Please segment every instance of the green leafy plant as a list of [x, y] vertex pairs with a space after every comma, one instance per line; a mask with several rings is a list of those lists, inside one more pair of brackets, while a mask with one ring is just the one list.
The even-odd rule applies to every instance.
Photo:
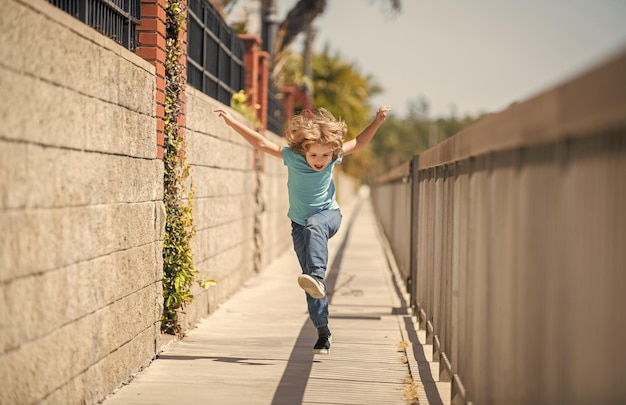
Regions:
[[248, 120], [256, 128], [261, 128], [262, 125], [258, 118], [256, 110], [257, 110], [261, 107], [258, 104], [253, 106], [248, 103], [249, 96], [243, 89], [232, 95], [230, 104], [232, 108], [242, 114], [242, 116]]
[[193, 184], [192, 182], [186, 203], [184, 198], [185, 192], [185, 182], [189, 175], [189, 167], [186, 157], [186, 146], [184, 138], [179, 130], [178, 118], [181, 111], [181, 96], [185, 88], [185, 80], [183, 74], [183, 67], [180, 61], [182, 47], [180, 35], [185, 16], [181, 0], [170, 0], [167, 4], [166, 13], [167, 19], [165, 72], [166, 76], [164, 129], [166, 144], [164, 159], [165, 172], [164, 177], [164, 202], [166, 213], [166, 222], [163, 251], [163, 264], [164, 268], [163, 283], [164, 306], [161, 321], [161, 332], [182, 336], [184, 334], [178, 319], [178, 314], [185, 306], [193, 301], [192, 286], [196, 281], [203, 289], [215, 284], [215, 280], [195, 280], [199, 273], [194, 264], [191, 242], [191, 238], [196, 234], [193, 218]]

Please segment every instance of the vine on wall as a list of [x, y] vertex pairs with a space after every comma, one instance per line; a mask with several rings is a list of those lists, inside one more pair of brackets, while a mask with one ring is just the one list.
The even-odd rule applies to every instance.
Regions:
[[197, 281], [203, 289], [215, 284], [215, 280], [195, 280], [199, 273], [194, 264], [191, 246], [191, 239], [195, 234], [195, 230], [192, 211], [193, 205], [193, 183], [185, 203], [185, 182], [189, 175], [189, 167], [186, 157], [186, 146], [184, 138], [179, 130], [178, 118], [181, 112], [181, 96], [185, 88], [184, 68], [180, 61], [182, 50], [181, 33], [185, 19], [183, 4], [181, 0], [168, 0], [166, 11], [167, 23], [166, 27], [165, 94], [165, 106], [164, 129], [166, 146], [164, 156], [165, 173], [164, 178], [164, 203], [166, 211], [166, 225], [163, 250], [164, 267], [163, 286], [164, 305], [161, 323], [161, 332], [182, 336], [184, 333], [178, 319], [178, 314], [185, 306], [193, 301], [192, 286]]

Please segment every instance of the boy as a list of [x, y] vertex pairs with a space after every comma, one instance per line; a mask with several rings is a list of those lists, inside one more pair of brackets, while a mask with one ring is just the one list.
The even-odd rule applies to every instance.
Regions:
[[326, 109], [319, 109], [315, 114], [303, 113], [292, 118], [285, 133], [289, 145], [282, 147], [268, 140], [259, 133], [237, 122], [226, 110], [216, 108], [215, 112], [232, 128], [257, 150], [282, 159], [288, 170], [289, 217], [292, 223], [292, 241], [303, 273], [298, 278], [298, 284], [305, 290], [310, 319], [318, 331], [318, 339], [314, 347], [314, 354], [329, 354], [332, 339], [328, 324], [328, 300], [326, 296], [325, 274], [328, 260], [328, 240], [338, 231], [342, 217], [335, 195], [335, 187], [333, 181], [333, 167], [342, 162], [342, 158], [363, 148], [369, 143], [391, 109], [387, 105], [378, 109], [375, 119], [353, 139], [344, 143], [347, 127], [344, 121], [336, 120]]

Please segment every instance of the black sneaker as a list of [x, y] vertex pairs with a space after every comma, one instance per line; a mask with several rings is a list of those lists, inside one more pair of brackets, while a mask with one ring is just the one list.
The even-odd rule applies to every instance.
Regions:
[[319, 336], [313, 350], [315, 355], [316, 354], [329, 354], [332, 341], [332, 337], [333, 336], [330, 335], [326, 336]]
[[303, 289], [313, 298], [318, 299], [324, 297], [326, 292], [324, 283], [316, 277], [305, 274], [301, 274], [298, 278], [298, 282], [299, 286]]

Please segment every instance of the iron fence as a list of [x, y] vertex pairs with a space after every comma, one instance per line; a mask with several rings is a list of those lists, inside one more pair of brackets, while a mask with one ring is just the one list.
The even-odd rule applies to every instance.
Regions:
[[274, 87], [270, 85], [269, 87], [267, 117], [267, 129], [278, 135], [282, 135], [283, 131], [283, 126], [285, 119], [285, 113], [282, 101], [280, 98], [280, 94]]
[[244, 47], [242, 42], [236, 34], [223, 20], [218, 13], [207, 0], [189, 0], [188, 7], [188, 30], [187, 81], [191, 85], [226, 105], [230, 105], [231, 96], [243, 88], [243, 80], [244, 70], [243, 61]]
[[48, 0], [49, 3], [59, 8], [117, 42], [129, 50], [134, 51], [138, 42], [138, 34], [136, 28], [140, 21], [140, 0]]

